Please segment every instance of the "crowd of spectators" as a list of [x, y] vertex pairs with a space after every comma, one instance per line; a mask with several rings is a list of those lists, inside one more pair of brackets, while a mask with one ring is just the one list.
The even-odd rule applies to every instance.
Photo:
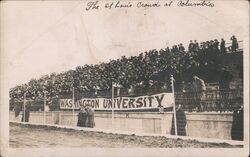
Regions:
[[[84, 93], [92, 93], [96, 95], [111, 92], [112, 84], [117, 83], [122, 89], [126, 89], [128, 93], [136, 91], [148, 91], [152, 89], [158, 89], [171, 90], [170, 76], [173, 75], [176, 81], [183, 82], [181, 81], [191, 82], [193, 75], [197, 75], [204, 79], [206, 82], [222, 80], [230, 77], [226, 77], [223, 75], [229, 75], [231, 76], [230, 71], [227, 71], [220, 58], [228, 51], [225, 45], [225, 40], [222, 38], [220, 43], [217, 39], [199, 43], [195, 40], [191, 40], [187, 50], [185, 48], [182, 44], [175, 45], [171, 48], [167, 47], [159, 50], [154, 49], [140, 54], [138, 56], [122, 57], [115, 60], [111, 60], [107, 63], [93, 64], [75, 67], [77, 68], [75, 70], [71, 70], [57, 74], [53, 73], [49, 75], [45, 75], [38, 79], [32, 79], [27, 83], [13, 87], [10, 91], [10, 97], [12, 101], [22, 101], [24, 98], [34, 100], [43, 98], [45, 92], [48, 99], [72, 94], [73, 87], [76, 94], [84, 95]], [[234, 35], [231, 39], [232, 41], [231, 52], [235, 52], [238, 47], [237, 39]]]

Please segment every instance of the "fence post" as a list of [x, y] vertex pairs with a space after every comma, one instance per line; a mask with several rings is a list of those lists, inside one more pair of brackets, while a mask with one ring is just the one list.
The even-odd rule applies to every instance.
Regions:
[[[177, 136], [177, 127], [176, 114], [175, 101], [175, 95], [174, 98], [173, 106], [174, 116], [174, 120], [175, 132], [175, 136]], [[171, 77], [172, 90], [173, 96], [175, 92], [174, 91], [174, 79], [172, 74]]]

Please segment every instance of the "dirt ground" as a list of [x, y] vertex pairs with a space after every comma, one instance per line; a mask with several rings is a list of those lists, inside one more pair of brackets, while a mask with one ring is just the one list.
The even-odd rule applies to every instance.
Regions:
[[16, 148], [31, 147], [39, 148], [42, 147], [98, 147], [121, 148], [128, 148], [139, 147], [143, 148], [147, 147], [152, 148], [178, 148], [182, 147], [197, 148], [230, 148], [234, 147], [241, 148], [242, 145], [233, 146], [226, 143], [209, 143], [201, 142], [193, 140], [172, 139], [164, 137], [139, 136], [131, 135], [111, 134], [100, 132], [83, 131], [79, 131], [71, 129], [65, 129], [54, 127], [28, 125], [14, 124], [10, 124], [10, 147]]

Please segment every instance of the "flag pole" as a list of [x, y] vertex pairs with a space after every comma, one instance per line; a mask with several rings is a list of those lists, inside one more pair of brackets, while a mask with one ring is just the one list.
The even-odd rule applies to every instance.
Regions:
[[45, 125], [46, 119], [46, 115], [45, 111], [46, 105], [46, 91], [44, 91], [44, 111], [43, 115], [44, 113], [43, 118], [43, 122]]
[[112, 131], [114, 128], [114, 86], [112, 81], [112, 118], [111, 116], [112, 120]]
[[[174, 96], [173, 108], [174, 116], [174, 120], [175, 132], [175, 136], [177, 136], [177, 127], [176, 114], [175, 102], [175, 98]], [[173, 96], [174, 94], [174, 79], [172, 74], [171, 77], [172, 90]]]
[[72, 92], [73, 106], [72, 114], [73, 118], [73, 126], [75, 121], [74, 118], [75, 112], [74, 114], [75, 110], [75, 98], [74, 91], [74, 87], [72, 87]]
[[23, 110], [23, 122], [25, 122], [25, 115], [26, 117], [25, 112], [25, 106], [26, 96], [26, 92], [24, 93], [24, 97]]

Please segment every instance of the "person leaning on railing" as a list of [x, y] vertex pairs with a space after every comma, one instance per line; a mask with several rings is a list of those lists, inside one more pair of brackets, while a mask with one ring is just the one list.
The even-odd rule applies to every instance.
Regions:
[[205, 96], [205, 92], [206, 88], [205, 83], [203, 80], [196, 76], [193, 76], [193, 81], [192, 86], [193, 84], [194, 98], [195, 101], [194, 102], [195, 110], [198, 111], [202, 111], [203, 108], [201, 103], [201, 99]]

